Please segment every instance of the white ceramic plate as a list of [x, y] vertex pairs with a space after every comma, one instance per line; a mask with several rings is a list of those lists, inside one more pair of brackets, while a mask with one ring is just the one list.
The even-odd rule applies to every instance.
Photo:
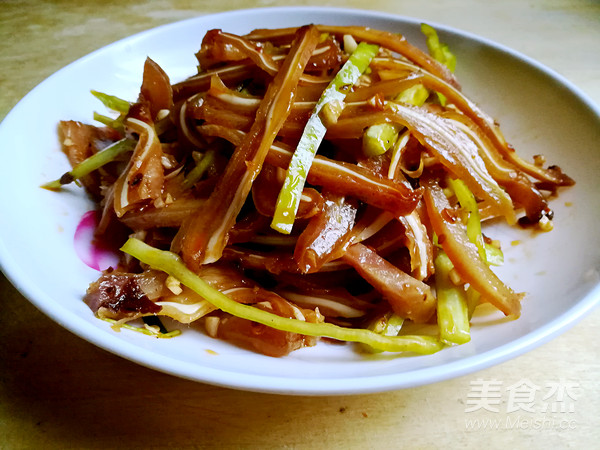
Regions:
[[459, 59], [457, 73], [465, 92], [500, 122], [508, 139], [527, 159], [540, 152], [578, 181], [551, 204], [555, 211], [554, 232], [536, 235], [524, 230], [498, 226], [487, 232], [504, 243], [506, 264], [498, 273], [515, 290], [528, 292], [520, 320], [509, 322], [496, 315], [478, 317], [473, 327], [471, 344], [446, 349], [434, 355], [409, 357], [390, 355], [367, 358], [353, 351], [352, 347], [322, 343], [279, 359], [258, 355], [209, 338], [196, 329], [185, 330], [181, 336], [170, 340], [159, 340], [128, 331], [114, 332], [107, 323], [96, 319], [81, 299], [89, 282], [99, 274], [82, 263], [75, 254], [72, 240], [77, 221], [91, 206], [82, 191], [74, 188], [57, 194], [38, 187], [69, 169], [60, 150], [55, 126], [60, 119], [72, 119], [92, 123], [92, 112], [103, 108], [89, 93], [91, 88], [129, 99], [136, 99], [146, 55], [158, 62], [175, 82], [195, 73], [195, 54], [206, 31], [215, 27], [241, 34], [257, 27], [290, 26], [309, 23], [358, 24], [399, 32], [421, 46], [423, 41], [417, 20], [357, 10], [301, 8], [277, 8], [239, 11], [200, 17], [150, 30], [108, 46], [77, 61], [48, 78], [25, 97], [0, 125], [0, 193], [0, 263], [5, 274], [26, 297], [55, 321], [90, 342], [140, 364], [189, 379], [241, 389], [290, 394], [339, 394], [374, 392], [415, 386], [451, 378], [495, 364], [533, 348], [570, 326], [598, 303], [600, 260], [600, 203], [595, 179], [600, 172], [600, 111], [572, 84], [536, 62], [492, 42], [433, 23]]

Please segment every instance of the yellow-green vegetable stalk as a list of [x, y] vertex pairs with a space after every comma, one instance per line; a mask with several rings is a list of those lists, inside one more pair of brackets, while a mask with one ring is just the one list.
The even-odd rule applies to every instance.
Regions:
[[439, 249], [437, 255], [434, 261], [435, 271], [435, 282], [437, 301], [437, 318], [441, 341], [448, 344], [463, 344], [470, 341], [470, 336], [469, 311], [466, 294], [462, 286], [457, 286], [453, 284], [450, 278], [450, 271], [454, 268], [450, 260], [443, 250]]
[[479, 210], [475, 197], [463, 181], [459, 179], [449, 179], [449, 183], [463, 209], [467, 214], [467, 235], [470, 241], [477, 246], [479, 254], [484, 261], [487, 261], [486, 253], [482, 231]]
[[[398, 336], [404, 323], [404, 319], [393, 312], [389, 311], [374, 318], [368, 325], [367, 329], [381, 335], [388, 336]], [[368, 345], [363, 345], [364, 350], [373, 353], [378, 353], [382, 351]]]
[[[443, 64], [452, 72], [454, 72], [456, 67], [456, 56], [451, 52], [446, 44], [440, 42], [438, 35], [435, 29], [428, 24], [422, 23], [421, 28], [422, 33], [426, 36], [426, 43], [430, 54], [434, 59]], [[441, 105], [446, 106], [446, 97], [442, 94], [438, 92], [437, 94]]]
[[201, 278], [186, 267], [179, 256], [171, 252], [157, 249], [135, 238], [130, 238], [124, 245], [121, 250], [153, 268], [164, 271], [194, 291], [217, 308], [232, 315], [266, 325], [279, 330], [306, 335], [328, 337], [339, 340], [362, 343], [383, 351], [398, 352], [412, 352], [422, 354], [430, 354], [438, 351], [444, 346], [437, 338], [430, 336], [384, 336], [365, 329], [346, 328], [327, 323], [312, 323], [300, 320], [282, 317], [249, 305], [238, 303], [212, 287]]
[[[378, 52], [378, 46], [361, 42], [324, 91], [317, 103], [308, 120], [288, 168], [285, 180], [279, 194], [271, 227], [280, 232], [286, 234], [290, 234], [295, 219], [304, 185], [314, 157], [327, 129], [321, 117], [321, 112], [325, 105], [332, 102], [338, 105], [342, 104], [348, 92], [369, 65], [372, 59]], [[335, 108], [339, 115], [343, 109]]]
[[[377, 156], [385, 153], [394, 146], [403, 127], [395, 124], [384, 123], [369, 126], [363, 135], [362, 148], [365, 155], [369, 157]], [[422, 106], [428, 98], [429, 94], [428, 90], [421, 84], [417, 84], [399, 93], [393, 101], [409, 104], [416, 106]]]
[[71, 170], [62, 175], [59, 179], [47, 183], [41, 186], [46, 189], [55, 190], [59, 189], [63, 186], [79, 179], [108, 163], [115, 160], [122, 153], [133, 150], [137, 142], [128, 138], [124, 138], [89, 157], [77, 165]]

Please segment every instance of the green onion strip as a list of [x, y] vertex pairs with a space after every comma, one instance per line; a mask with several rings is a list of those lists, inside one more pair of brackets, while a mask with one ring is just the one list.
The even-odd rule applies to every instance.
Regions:
[[56, 190], [60, 189], [62, 185], [66, 185], [83, 177], [106, 164], [116, 159], [120, 154], [134, 149], [137, 142], [128, 138], [124, 138], [89, 157], [75, 166], [72, 170], [65, 173], [59, 179], [46, 183], [40, 187], [52, 190]]
[[469, 306], [466, 293], [462, 287], [455, 286], [450, 279], [449, 275], [453, 267], [452, 263], [443, 250], [439, 249], [434, 262], [435, 266], [435, 282], [437, 301], [437, 319], [440, 332], [440, 339], [444, 342], [450, 344], [463, 344], [470, 341]]
[[188, 189], [198, 182], [202, 177], [215, 162], [216, 158], [216, 152], [213, 150], [208, 150], [201, 158], [197, 163], [197, 164], [188, 174], [185, 178], [183, 182], [183, 188]]
[[487, 261], [486, 254], [482, 232], [479, 210], [475, 197], [463, 181], [459, 179], [453, 179], [449, 178], [449, 183], [457, 198], [461, 206], [467, 213], [467, 235], [470, 241], [477, 246], [480, 257], [485, 261]]

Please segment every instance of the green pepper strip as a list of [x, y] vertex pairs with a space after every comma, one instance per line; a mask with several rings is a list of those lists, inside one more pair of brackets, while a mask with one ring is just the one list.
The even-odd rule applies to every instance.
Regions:
[[475, 197], [463, 181], [459, 179], [449, 179], [449, 183], [455, 194], [461, 206], [468, 213], [467, 224], [467, 235], [470, 241], [477, 246], [479, 254], [483, 261], [487, 262], [486, 251], [482, 234], [479, 210]]
[[502, 266], [504, 262], [504, 256], [502, 250], [492, 245], [485, 243], [484, 245], [486, 256], [487, 264], [495, 266]]
[[[308, 172], [318, 148], [326, 133], [327, 129], [320, 116], [321, 111], [325, 105], [331, 102], [343, 102], [348, 92], [369, 65], [372, 59], [378, 52], [378, 46], [361, 42], [322, 94], [305, 126], [303, 133], [289, 165], [283, 186], [279, 194], [271, 227], [280, 232], [286, 234], [291, 232]], [[342, 108], [339, 108], [338, 115], [341, 114]]]
[[128, 113], [131, 104], [127, 101], [114, 96], [103, 93], [93, 90], [90, 92], [97, 98], [108, 108], [113, 110], [124, 114]]
[[181, 330], [175, 330], [168, 332], [164, 332], [160, 331], [158, 332], [154, 332], [146, 328], [138, 327], [125, 323], [119, 324], [116, 320], [108, 318], [101, 318], [105, 321], [117, 326], [117, 327], [126, 329], [144, 334], [158, 338], [170, 338], [175, 337], [181, 334]]
[[463, 181], [450, 179], [450, 184], [461, 205], [468, 212], [467, 227], [467, 233], [469, 240], [477, 246], [479, 254], [488, 265], [501, 266], [505, 260], [501, 249], [488, 244], [484, 242], [481, 226], [480, 216], [478, 206], [475, 197]]
[[428, 24], [422, 23], [421, 26], [421, 31], [426, 37], [426, 43], [431, 56], [439, 62], [445, 65], [452, 72], [454, 72], [456, 65], [456, 56], [451, 52], [446, 44], [440, 42], [436, 30]]
[[[426, 43], [430, 54], [434, 59], [443, 64], [452, 72], [454, 72], [456, 67], [456, 56], [451, 52], [446, 44], [440, 42], [436, 30], [428, 24], [422, 23], [421, 28], [422, 33], [426, 36]], [[437, 91], [437, 95], [442, 106], [446, 106], [446, 97]]]
[[394, 100], [394, 101], [399, 102], [411, 104], [415, 106], [423, 106], [427, 99], [429, 95], [429, 91], [421, 84], [416, 84], [406, 89], [398, 94]]
[[454, 285], [450, 279], [449, 274], [453, 268], [453, 264], [443, 250], [439, 249], [434, 261], [435, 271], [435, 281], [437, 300], [437, 318], [441, 341], [448, 344], [463, 344], [470, 341], [469, 308], [465, 291], [461, 288]]
[[208, 150], [202, 157], [195, 167], [188, 173], [183, 182], [183, 188], [187, 189], [191, 187], [199, 181], [207, 170], [214, 164], [215, 160], [215, 150]]
[[[367, 329], [376, 333], [386, 336], [398, 336], [404, 323], [404, 318], [401, 317], [392, 312], [388, 312], [380, 316], [378, 316], [368, 325]], [[368, 345], [362, 345], [364, 350], [370, 353], [378, 353], [382, 351]]]
[[480, 303], [481, 294], [475, 290], [471, 285], [466, 290], [466, 297], [468, 313], [469, 320], [471, 319], [476, 308]]
[[119, 131], [123, 131], [124, 129], [123, 120], [122, 122], [123, 115], [116, 119], [94, 112], [93, 116], [94, 120], [98, 121], [104, 125]]
[[364, 132], [362, 145], [363, 153], [368, 157], [374, 157], [386, 153], [391, 148], [392, 148], [398, 138], [400, 127], [396, 125], [387, 123], [378, 124], [372, 125]]
[[[391, 148], [393, 148], [399, 136], [399, 133], [402, 127], [395, 124], [385, 123], [372, 125], [366, 129], [363, 135], [362, 149], [364, 154], [369, 157], [377, 156], [385, 153]], [[428, 90], [421, 84], [416, 84], [398, 94], [393, 101], [411, 104], [415, 106], [422, 106], [428, 98], [429, 94]]]
[[135, 149], [136, 141], [126, 138], [124, 138], [107, 147], [99, 152], [94, 154], [75, 166], [72, 170], [65, 173], [58, 179], [47, 183], [40, 187], [51, 190], [56, 190], [60, 189], [62, 185], [66, 185], [87, 175], [93, 171], [114, 160], [119, 154]]
[[110, 95], [93, 90], [90, 92], [98, 99], [109, 109], [119, 112], [120, 114], [118, 118], [114, 119], [104, 115], [94, 112], [94, 120], [99, 122], [118, 131], [124, 131], [124, 120], [131, 106], [130, 102], [124, 100], [112, 95]]
[[185, 266], [179, 256], [171, 252], [157, 249], [135, 238], [130, 238], [123, 246], [121, 250], [146, 264], [169, 274], [194, 291], [217, 308], [238, 317], [266, 325], [279, 330], [311, 336], [324, 336], [339, 340], [363, 343], [384, 351], [399, 352], [412, 352], [422, 354], [430, 354], [438, 351], [444, 346], [437, 338], [430, 336], [383, 336], [365, 329], [353, 329], [340, 327], [329, 323], [311, 323], [299, 320], [282, 317], [254, 307], [236, 302], [212, 287]]

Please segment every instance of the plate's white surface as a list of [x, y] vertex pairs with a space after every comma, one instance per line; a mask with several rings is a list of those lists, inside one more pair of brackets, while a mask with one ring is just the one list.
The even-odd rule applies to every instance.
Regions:
[[81, 263], [74, 252], [72, 237], [79, 218], [91, 206], [80, 189], [71, 188], [59, 194], [40, 189], [39, 185], [69, 170], [57, 140], [56, 123], [63, 118], [91, 122], [94, 109], [102, 112], [102, 105], [89, 94], [90, 88], [129, 99], [137, 98], [144, 60], [150, 55], [176, 82], [194, 73], [197, 64], [194, 56], [207, 29], [217, 28], [242, 34], [258, 27], [282, 27], [309, 23], [358, 24], [399, 32], [422, 47], [418, 20], [356, 10], [301, 8], [275, 8], [232, 12], [196, 18], [150, 30], [101, 49], [59, 71], [30, 92], [0, 124], [0, 264], [5, 274], [26, 297], [58, 323], [98, 346], [149, 367], [194, 380], [242, 389], [293, 394], [333, 394], [373, 392], [421, 385], [468, 373], [511, 358], [553, 337], [587, 313], [600, 299], [600, 198], [595, 178], [600, 174], [600, 111], [576, 87], [537, 63], [506, 48], [471, 35], [433, 24], [458, 57], [457, 73], [464, 92], [500, 121], [508, 141], [526, 158], [541, 153], [577, 180], [577, 186], [563, 191], [551, 204], [555, 212], [554, 231], [543, 235], [499, 225], [486, 233], [502, 241], [507, 264], [497, 272], [515, 290], [528, 292], [521, 319], [509, 323], [498, 315], [480, 316], [475, 319], [471, 343], [429, 356], [403, 357], [392, 355], [366, 357], [354, 352], [351, 346], [320, 344], [279, 359], [258, 355], [209, 338], [192, 327], [174, 340], [158, 340], [127, 331], [113, 332], [108, 324], [96, 319], [81, 299], [89, 282], [99, 275]]

